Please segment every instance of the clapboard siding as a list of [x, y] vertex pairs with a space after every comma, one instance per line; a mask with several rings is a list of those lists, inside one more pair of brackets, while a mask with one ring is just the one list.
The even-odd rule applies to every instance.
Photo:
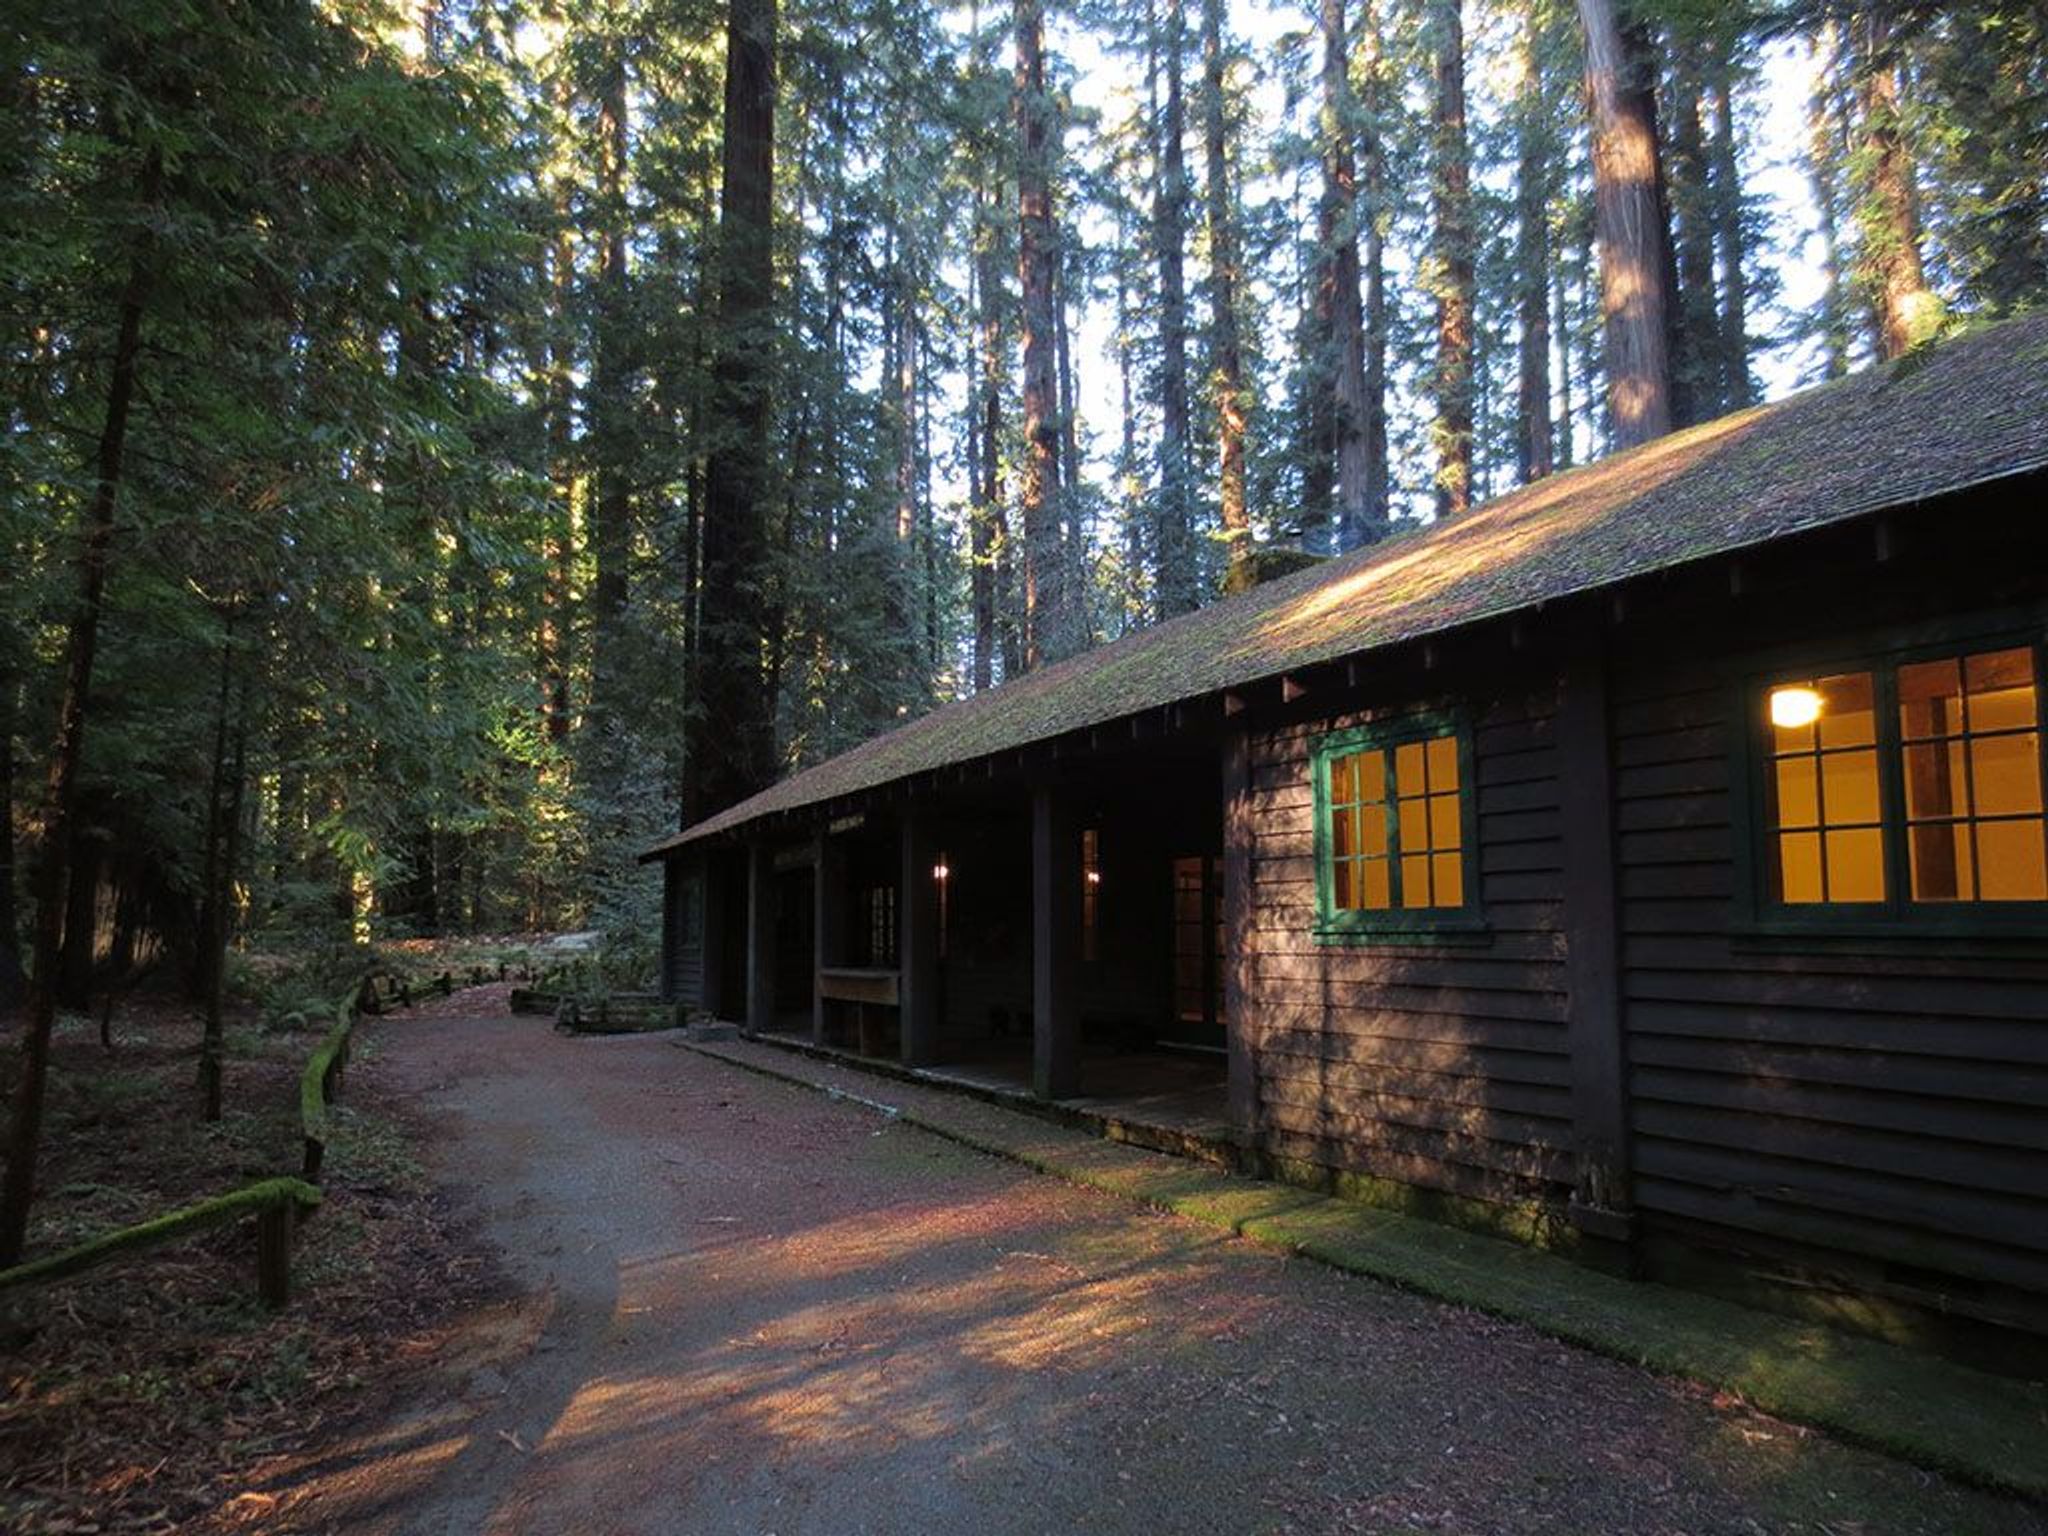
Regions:
[[704, 905], [703, 876], [697, 868], [671, 861], [664, 866], [664, 943], [662, 947], [662, 993], [669, 1000], [693, 1009], [701, 1005], [703, 997], [704, 955]]
[[2039, 946], [1959, 954], [1957, 945], [1907, 939], [1849, 947], [1748, 936], [1734, 920], [1741, 866], [1730, 765], [1740, 761], [1734, 685], [1712, 677], [1709, 662], [1658, 662], [1653, 651], [1617, 679], [1613, 724], [1635, 1201], [1647, 1226], [1690, 1241], [1752, 1247], [1809, 1268], [1842, 1270], [1846, 1254], [1878, 1278], [1907, 1266], [1914, 1287], [1981, 1316], [2011, 1317], [2013, 1294], [2048, 1296], [2048, 963]]
[[1498, 1201], [1559, 1200], [1570, 1179], [1570, 1077], [1564, 1026], [1566, 1014], [1554, 680], [1542, 677], [1472, 711], [1478, 845], [1472, 852], [1489, 931], [1478, 943], [1325, 945], [1316, 941], [1310, 751], [1316, 737], [1367, 717], [1350, 715], [1255, 734], [1250, 746], [1251, 899], [1249, 950], [1243, 968], [1252, 1018], [1261, 1141], [1271, 1154], [1460, 1196]]

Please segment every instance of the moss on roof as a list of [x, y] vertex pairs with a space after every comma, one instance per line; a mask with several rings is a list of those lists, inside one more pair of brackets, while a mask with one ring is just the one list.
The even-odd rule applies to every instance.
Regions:
[[787, 779], [662, 843], [649, 856], [786, 811], [1333, 659], [1413, 640], [1817, 527], [2048, 466], [2048, 316], [2030, 316], [1957, 337], [1893, 364], [1687, 430], [1496, 498], [1466, 515], [1313, 567], [945, 707]]

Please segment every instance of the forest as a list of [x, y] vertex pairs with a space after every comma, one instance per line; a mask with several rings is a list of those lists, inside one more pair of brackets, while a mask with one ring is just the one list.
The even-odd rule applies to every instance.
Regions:
[[660, 892], [633, 855], [658, 837], [907, 718], [1248, 586], [1267, 562], [1331, 556], [1461, 512], [1493, 493], [1915, 348], [2048, 297], [2048, 17], [2026, 0], [1716, 3], [1705, 0], [1087, 0], [946, 6], [919, 0], [236, 0], [40, 0], [0, 28], [0, 391], [0, 1001], [30, 996], [13, 1124], [33, 1127], [52, 1014], [144, 972], [216, 999], [236, 948], [592, 926], [651, 946]]

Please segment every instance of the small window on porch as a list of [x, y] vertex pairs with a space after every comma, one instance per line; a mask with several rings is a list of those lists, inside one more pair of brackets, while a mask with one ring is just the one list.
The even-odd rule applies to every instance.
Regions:
[[1317, 743], [1311, 765], [1315, 791], [1318, 930], [1323, 938], [1475, 925], [1477, 912], [1467, 860], [1473, 844], [1468, 737], [1454, 720], [1432, 717], [1336, 734]]

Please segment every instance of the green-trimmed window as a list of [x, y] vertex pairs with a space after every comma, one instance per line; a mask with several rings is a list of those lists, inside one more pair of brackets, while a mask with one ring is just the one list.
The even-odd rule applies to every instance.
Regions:
[[1456, 720], [1433, 716], [1335, 733], [1316, 742], [1311, 760], [1315, 805], [1315, 850], [1319, 935], [1335, 938], [1475, 926], [1477, 911], [1469, 737]]
[[2041, 653], [2037, 646], [2008, 644], [1895, 657], [1844, 668], [1769, 678], [1755, 693], [1762, 783], [1762, 893], [1771, 910], [1800, 919], [1855, 914], [1897, 920], [1937, 910], [2018, 916], [2048, 912], [2048, 813], [2040, 695]]

